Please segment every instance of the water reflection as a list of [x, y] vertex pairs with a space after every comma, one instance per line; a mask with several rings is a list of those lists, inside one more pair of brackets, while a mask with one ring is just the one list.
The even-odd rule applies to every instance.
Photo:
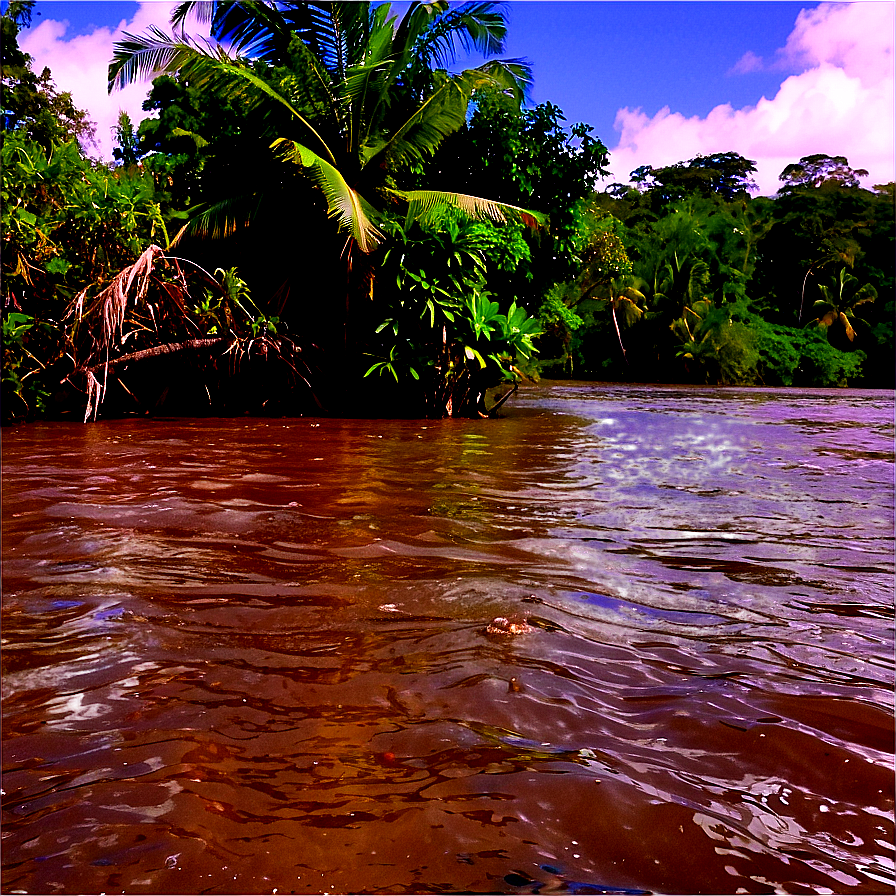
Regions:
[[[879, 892], [893, 887], [893, 565], [892, 394], [655, 389], [566, 385], [529, 390], [496, 421], [186, 420], [19, 427], [3, 435], [4, 892], [128, 892]], [[528, 621], [518, 635], [489, 635], [487, 625], [497, 616]]]

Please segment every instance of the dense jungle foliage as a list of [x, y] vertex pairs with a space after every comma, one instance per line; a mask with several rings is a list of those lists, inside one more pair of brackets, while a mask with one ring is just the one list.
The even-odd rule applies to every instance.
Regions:
[[[521, 60], [499, 60], [507, 27], [499, 3], [413, 3], [399, 19], [385, 3], [183, 2], [174, 9], [170, 33], [158, 28], [118, 43], [110, 68], [110, 89], [154, 76], [144, 108], [155, 113], [136, 129], [124, 113], [118, 121], [114, 164], [98, 164], [85, 155], [92, 127], [45, 71], [37, 76], [16, 42], [34, 3], [12, 0], [3, 17], [3, 421], [46, 415], [145, 413], [317, 413], [444, 416], [494, 413], [519, 378], [542, 375], [624, 381], [822, 386], [893, 386], [894, 185], [863, 189], [845, 157], [813, 155], [785, 167], [776, 197], [752, 197], [754, 163], [732, 151], [632, 173], [633, 186], [606, 184], [608, 150], [584, 123], [568, 127], [559, 107], [526, 103], [531, 72]], [[185, 24], [206, 22], [219, 47], [186, 36]], [[473, 50], [489, 61], [475, 68], [454, 70], [457, 57]]]

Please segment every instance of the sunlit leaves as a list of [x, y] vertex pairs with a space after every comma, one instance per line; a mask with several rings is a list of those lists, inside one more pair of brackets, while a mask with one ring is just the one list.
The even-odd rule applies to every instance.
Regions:
[[816, 301], [813, 306], [814, 319], [808, 322], [807, 327], [815, 327], [826, 330], [835, 324], [839, 325], [850, 344], [856, 340], [855, 324], [859, 319], [856, 310], [859, 306], [874, 302], [877, 297], [877, 290], [869, 284], [858, 285], [858, 279], [843, 268], [834, 284], [819, 284], [818, 289], [822, 296], [821, 300]]
[[340, 171], [328, 161], [306, 147], [294, 141], [288, 141], [281, 138], [275, 141], [273, 145], [282, 149], [285, 157], [311, 170], [312, 175], [326, 198], [329, 216], [337, 220], [341, 229], [349, 231], [361, 250], [369, 254], [385, 237], [372, 221], [376, 212], [362, 196], [348, 184]]
[[409, 190], [405, 191], [391, 190], [392, 194], [408, 202], [406, 227], [413, 221], [430, 222], [445, 209], [456, 209], [472, 220], [490, 220], [496, 223], [504, 223], [517, 220], [533, 228], [546, 222], [546, 216], [515, 206], [465, 194], [431, 190]]

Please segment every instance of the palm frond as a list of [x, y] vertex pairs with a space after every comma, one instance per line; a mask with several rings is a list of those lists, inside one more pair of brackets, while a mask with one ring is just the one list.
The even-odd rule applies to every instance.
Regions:
[[502, 93], [511, 98], [518, 106], [531, 101], [531, 93], [534, 82], [531, 64], [522, 59], [514, 58], [499, 60], [490, 60], [479, 66], [477, 70], [487, 74]]
[[339, 100], [346, 107], [360, 103], [362, 107], [365, 94], [373, 81], [381, 80], [391, 67], [389, 60], [378, 60], [355, 66], [347, 70], [344, 78], [336, 87]]
[[[354, 67], [349, 70], [343, 80], [338, 86], [339, 106], [345, 113], [348, 126], [345, 143], [348, 152], [353, 155], [361, 155], [363, 164], [362, 148], [365, 144], [371, 131], [376, 129], [379, 124], [377, 113], [381, 107], [377, 99], [387, 92], [383, 88], [392, 71], [389, 59]], [[373, 104], [368, 103], [368, 98], [373, 98]]]
[[620, 290], [620, 295], [625, 298], [634, 303], [640, 305], [646, 304], [646, 296], [642, 291], [632, 286], [627, 286]]
[[694, 336], [689, 327], [687, 321], [683, 318], [678, 318], [669, 325], [669, 328], [681, 343], [694, 344]]
[[385, 239], [385, 235], [370, 220], [377, 214], [375, 209], [355, 190], [348, 184], [343, 176], [335, 166], [308, 148], [294, 141], [279, 137], [271, 146], [280, 150], [284, 158], [308, 169], [324, 195], [328, 208], [329, 217], [336, 219], [340, 230], [350, 234], [363, 253], [369, 254]]
[[220, 4], [216, 2], [209, 2], [209, 0], [184, 0], [171, 9], [170, 22], [173, 27], [183, 29], [187, 18], [192, 17], [200, 24], [211, 24], [216, 9]]
[[626, 328], [631, 326], [642, 318], [643, 312], [641, 308], [627, 296], [621, 294], [616, 297], [612, 303], [613, 308], [622, 324]]
[[387, 86], [395, 77], [395, 61], [392, 47], [394, 18], [390, 18], [390, 5], [386, 3], [377, 7], [371, 12], [367, 37], [362, 56], [346, 72], [338, 86], [341, 104], [350, 114], [350, 129], [346, 143], [350, 152], [356, 153], [372, 131], [378, 128], [380, 107], [387, 108], [388, 91]]
[[487, 57], [503, 51], [507, 28], [505, 16], [500, 10], [501, 4], [493, 2], [467, 2], [456, 8], [450, 8], [431, 17], [414, 41], [413, 54], [421, 66], [447, 68], [456, 61], [460, 49], [467, 54], [478, 53]]
[[292, 31], [276, 3], [271, 0], [230, 0], [215, 3], [215, 14], [212, 21], [212, 34], [219, 42], [231, 45], [232, 51], [238, 54], [264, 60], [273, 64], [283, 64], [287, 61]]
[[225, 198], [197, 213], [192, 214], [190, 220], [184, 229], [184, 233], [214, 240], [226, 238], [251, 223], [258, 213], [264, 197], [254, 194], [241, 194]]
[[389, 193], [408, 203], [407, 222], [416, 221], [446, 208], [456, 209], [469, 218], [475, 220], [491, 220], [497, 223], [505, 223], [509, 221], [519, 221], [533, 228], [544, 225], [547, 219], [542, 214], [505, 203], [460, 193], [429, 190], [416, 190], [408, 191], [390, 190]]
[[418, 161], [432, 154], [445, 137], [459, 130], [465, 123], [467, 110], [473, 89], [480, 83], [478, 78], [469, 71], [458, 75], [450, 76], [443, 75], [439, 86], [414, 111], [403, 124], [387, 136], [369, 142], [361, 151], [362, 165], [377, 164], [382, 160], [395, 164]]
[[309, 121], [279, 92], [272, 86], [257, 76], [248, 68], [236, 63], [220, 50], [217, 58], [195, 55], [187, 60], [180, 68], [184, 75], [200, 85], [204, 82], [217, 82], [218, 88], [223, 96], [246, 96], [239, 86], [240, 81], [255, 88], [255, 101], [262, 101], [264, 96], [274, 101], [287, 109], [313, 136], [331, 161], [335, 163], [335, 158], [327, 143]]
[[[491, 57], [503, 51], [507, 28], [500, 2], [469, 2], [450, 9], [447, 3], [412, 4], [396, 31], [393, 45], [396, 56], [396, 71], [401, 72], [401, 77], [425, 89], [431, 86], [432, 69], [448, 69], [462, 53]], [[503, 92], [519, 103], [530, 100], [532, 84], [531, 66], [522, 59], [490, 60], [477, 70], [490, 74]]]
[[315, 52], [318, 48], [314, 33], [320, 17], [320, 3], [296, 2], [284, 4], [269, 0], [185, 0], [174, 8], [171, 19], [172, 25], [182, 29], [187, 18], [191, 16], [201, 24], [209, 25], [211, 34], [219, 43], [230, 45], [240, 53], [278, 65], [284, 64], [288, 58], [291, 38], [295, 34], [300, 35]]
[[383, 61], [388, 57], [394, 57], [395, 16], [391, 14], [391, 8], [389, 3], [383, 3], [372, 10], [369, 23], [369, 31], [364, 49], [364, 58], [358, 61], [367, 64]]
[[854, 308], [862, 304], [870, 302], [875, 302], [877, 298], [877, 291], [875, 287], [869, 284], [866, 284], [858, 289], [850, 304]]
[[362, 165], [366, 166], [373, 161], [378, 164], [383, 160], [396, 164], [419, 161], [432, 154], [445, 138], [463, 127], [471, 98], [474, 92], [487, 86], [508, 92], [518, 99], [517, 89], [524, 90], [516, 82], [513, 71], [500, 62], [493, 62], [455, 74], [440, 72], [434, 73], [434, 88], [403, 124], [388, 135], [368, 142], [361, 152]]
[[369, 2], [346, 2], [342, 0], [334, 0], [334, 2], [310, 2], [306, 4], [308, 24], [300, 36], [318, 57], [330, 73], [341, 79], [349, 67], [363, 62], [363, 55], [371, 19]]
[[[166, 34], [154, 26], [150, 26], [149, 35], [137, 36], [125, 32], [125, 40], [115, 43], [113, 61], [109, 67], [109, 93], [116, 87], [123, 87], [140, 77], [167, 72], [178, 71], [198, 87], [209, 87], [225, 98], [238, 98], [250, 107], [264, 102], [265, 98], [285, 107], [316, 139], [325, 153], [334, 161], [330, 148], [314, 127], [289, 101], [284, 95], [254, 73], [241, 59], [230, 56], [224, 48], [212, 46], [209, 42], [187, 37], [180, 39]], [[247, 93], [246, 86], [254, 88]]]
[[821, 299], [823, 300], [818, 300], [813, 303], [812, 309], [820, 319], [822, 317], [826, 314], [832, 314], [836, 315], [838, 312], [838, 308], [833, 302], [828, 299]]
[[393, 45], [401, 66], [407, 65], [411, 60], [414, 47], [430, 25], [434, 18], [443, 13], [449, 8], [447, 0], [436, 0], [427, 3], [416, 0], [409, 5], [395, 29], [395, 35]]
[[270, 0], [186, 0], [174, 6], [170, 20], [173, 27], [183, 30], [187, 19], [191, 17], [200, 24], [210, 26], [211, 35], [220, 43], [230, 45], [236, 52], [277, 63], [283, 61], [289, 44], [291, 32], [276, 4]]
[[699, 301], [709, 284], [710, 275], [707, 263], [701, 260], [697, 260], [692, 264], [688, 278], [687, 295], [692, 303]]
[[338, 93], [334, 92], [334, 85], [329, 74], [308, 46], [298, 41], [290, 50], [292, 58], [291, 73], [280, 82], [280, 89], [288, 95], [293, 105], [301, 109], [318, 122], [330, 119], [341, 121], [344, 110], [344, 102]]
[[840, 312], [838, 316], [839, 321], [843, 327], [846, 335], [851, 343], [855, 340], [856, 333], [850, 321], [845, 313]]
[[149, 26], [148, 34], [139, 36], [124, 31], [124, 39], [115, 43], [113, 47], [113, 58], [108, 71], [108, 92], [122, 88], [142, 78], [176, 71], [190, 58], [196, 54], [214, 56], [215, 50], [209, 42], [184, 36], [180, 40], [168, 35], [155, 26]]

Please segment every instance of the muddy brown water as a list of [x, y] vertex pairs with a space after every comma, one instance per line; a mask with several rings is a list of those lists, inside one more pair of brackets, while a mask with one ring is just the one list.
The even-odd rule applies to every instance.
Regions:
[[[877, 893], [894, 891], [893, 392], [688, 389], [546, 384], [515, 396], [502, 419], [486, 421], [142, 420], [20, 426], [3, 432], [3, 893]], [[497, 616], [516, 624], [521, 635], [486, 631]]]

